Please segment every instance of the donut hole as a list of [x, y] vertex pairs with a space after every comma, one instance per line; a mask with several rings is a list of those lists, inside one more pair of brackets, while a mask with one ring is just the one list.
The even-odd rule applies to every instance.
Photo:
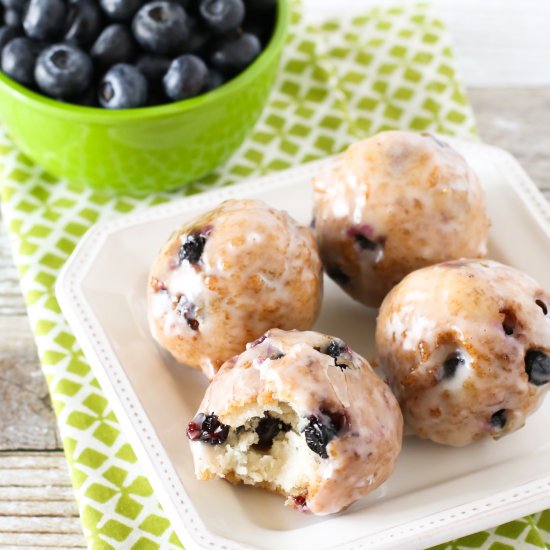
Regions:
[[285, 402], [277, 402], [262, 406], [256, 404], [241, 408], [230, 415], [225, 415], [223, 421], [230, 428], [224, 444], [212, 446], [205, 458], [202, 468], [211, 475], [225, 478], [232, 482], [240, 482], [250, 485], [263, 487], [286, 496], [290, 505], [298, 508], [298, 501], [307, 495], [307, 487], [315, 480], [322, 458], [311, 449], [306, 440], [307, 430], [311, 428], [311, 418], [302, 418]]
[[536, 305], [540, 307], [542, 311], [545, 316], [548, 314], [548, 307], [545, 302], [539, 299], [538, 299], [535, 301]]
[[518, 321], [516, 316], [513, 310], [509, 308], [504, 308], [500, 312], [504, 317], [502, 323], [503, 330], [506, 335], [510, 336], [514, 334], [516, 330]]

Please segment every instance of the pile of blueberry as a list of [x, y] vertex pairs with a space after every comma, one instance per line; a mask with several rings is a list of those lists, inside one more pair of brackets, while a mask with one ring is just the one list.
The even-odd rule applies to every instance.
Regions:
[[260, 53], [270, 38], [275, 20], [276, 0], [0, 0], [0, 43], [2, 71], [17, 82], [53, 98], [82, 105], [119, 109], [142, 107], [186, 99], [214, 89], [244, 70]]

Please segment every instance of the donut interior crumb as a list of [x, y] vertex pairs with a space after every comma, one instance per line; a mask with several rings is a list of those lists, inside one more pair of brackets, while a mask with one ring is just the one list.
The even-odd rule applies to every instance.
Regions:
[[296, 505], [295, 497], [306, 495], [307, 489], [316, 478], [319, 465], [319, 458], [307, 445], [303, 432], [305, 421], [287, 403], [277, 402], [266, 406], [254, 405], [241, 408], [230, 415], [224, 415], [224, 422], [231, 426], [227, 439], [223, 444], [211, 449], [208, 459], [202, 466], [202, 477], [220, 476], [234, 483], [240, 482], [250, 485], [263, 487], [289, 497], [288, 504]]

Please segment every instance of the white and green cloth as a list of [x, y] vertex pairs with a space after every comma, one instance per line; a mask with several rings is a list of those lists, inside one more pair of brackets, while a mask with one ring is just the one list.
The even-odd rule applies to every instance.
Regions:
[[[317, 27], [306, 26], [296, 8], [290, 34], [277, 82], [268, 105], [252, 134], [225, 166], [200, 182], [176, 192], [153, 195], [145, 199], [103, 197], [91, 192], [74, 190], [65, 182], [50, 177], [18, 151], [2, 130], [0, 134], [0, 180], [3, 215], [12, 239], [13, 249], [40, 357], [52, 397], [80, 509], [84, 532], [90, 548], [166, 549], [186, 545], [178, 540], [89, 366], [60, 311], [54, 292], [54, 283], [63, 264], [87, 229], [95, 222], [215, 186], [227, 185], [243, 178], [283, 169], [337, 152], [354, 141], [385, 129], [395, 128], [436, 131], [463, 137], [476, 137], [474, 117], [457, 78], [447, 32], [426, 5], [400, 7], [374, 8], [362, 17], [328, 22]], [[478, 548], [501, 550], [512, 548], [550, 548], [550, 510], [437, 547], [441, 549]]]

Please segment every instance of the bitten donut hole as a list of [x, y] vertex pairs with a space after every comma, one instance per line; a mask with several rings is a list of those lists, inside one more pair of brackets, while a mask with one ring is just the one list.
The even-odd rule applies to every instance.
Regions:
[[296, 503], [307, 496], [307, 488], [315, 479], [322, 458], [312, 450], [307, 441], [311, 422], [309, 418], [301, 418], [287, 403], [279, 402], [265, 407], [257, 405], [245, 407], [230, 415], [224, 417], [224, 425], [228, 426], [227, 438], [222, 442], [208, 445], [209, 441], [202, 439], [207, 448], [207, 460], [206, 469], [213, 476], [222, 477], [233, 483], [240, 482], [250, 485], [264, 487], [288, 497], [288, 502], [292, 507], [302, 508]]
[[513, 310], [508, 308], [504, 308], [500, 312], [504, 317], [502, 324], [503, 330], [506, 335], [509, 336], [513, 335], [516, 331], [517, 325], [517, 318]]
[[536, 305], [540, 307], [542, 311], [545, 316], [548, 314], [548, 307], [545, 302], [539, 299], [538, 299], [535, 301]]

